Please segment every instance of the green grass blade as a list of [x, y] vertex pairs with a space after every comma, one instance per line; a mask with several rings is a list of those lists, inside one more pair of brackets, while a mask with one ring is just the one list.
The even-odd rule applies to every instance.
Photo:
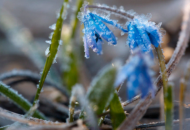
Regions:
[[[84, 0], [77, 0], [76, 3], [76, 10], [74, 14], [73, 20], [71, 22], [71, 27], [70, 32], [65, 34], [63, 32], [62, 34], [64, 41], [63, 55], [64, 55], [63, 59], [62, 59], [64, 63], [66, 67], [68, 68], [63, 70], [63, 82], [68, 89], [69, 90], [71, 91], [73, 86], [77, 83], [78, 83], [80, 75], [79, 73], [80, 67], [80, 63], [82, 59], [81, 58], [81, 52], [80, 52], [82, 47], [80, 46], [76, 46], [73, 42], [74, 37], [75, 39], [75, 35], [77, 31], [77, 26], [79, 22], [78, 18], [77, 17], [78, 13], [79, 13], [82, 6], [84, 2]], [[68, 61], [69, 60], [64, 61], [66, 59], [65, 58], [70, 60]], [[68, 48], [73, 48], [71, 49], [66, 49]], [[81, 41], [82, 43], [82, 40]]]
[[[114, 93], [114, 84], [116, 73], [116, 68], [110, 65], [103, 68], [99, 73], [93, 80], [89, 89], [87, 93], [87, 98], [89, 101], [89, 103], [97, 115], [103, 114], [102, 113], [107, 106], [109, 105], [111, 100], [112, 100]], [[82, 113], [81, 112], [80, 118], [84, 118], [84, 114]]]
[[125, 119], [126, 117], [123, 109], [118, 96], [116, 92], [115, 91], [114, 96], [110, 104], [110, 112], [112, 124], [114, 130], [116, 130]]
[[63, 75], [63, 81], [68, 90], [71, 91], [73, 86], [77, 83], [78, 83], [79, 79], [79, 73], [78, 68], [77, 64], [78, 65], [76, 57], [74, 53], [72, 52], [71, 51], [69, 55], [68, 53], [69, 60], [70, 60], [68, 64], [69, 68], [70, 69], [64, 70]]
[[[63, 72], [63, 79], [64, 83], [67, 87], [69, 91], [71, 91], [73, 86], [77, 83], [78, 83], [79, 79], [79, 74], [77, 56], [75, 55], [78, 55], [74, 53], [75, 46], [71, 42], [72, 40], [75, 36], [77, 30], [78, 21], [79, 21], [77, 17], [78, 13], [79, 11], [80, 13], [80, 8], [81, 8], [84, 2], [84, 0], [77, 0], [77, 8], [74, 15], [74, 18], [71, 23], [71, 32], [69, 32], [69, 37], [68, 34], [63, 35], [64, 42], [64, 46], [67, 46], [63, 48], [64, 55], [69, 61], [64, 63], [70, 68], [68, 69], [64, 69]], [[68, 48], [72, 48], [72, 50], [70, 49], [65, 49]]]
[[[0, 83], [0, 93], [1, 93], [5, 96], [9, 98], [11, 100], [22, 109], [26, 112], [29, 110], [32, 105], [31, 103], [27, 101], [24, 97], [19, 94], [17, 94], [19, 93], [8, 86], [1, 82]], [[44, 115], [38, 111], [35, 111], [33, 116], [37, 118], [44, 119], [45, 119]]]
[[57, 21], [55, 25], [52, 25], [52, 29], [56, 28], [55, 29], [53, 33], [50, 46], [47, 51], [47, 57], [46, 61], [42, 74], [39, 84], [35, 97], [34, 101], [33, 106], [38, 102], [39, 96], [43, 86], [45, 80], [52, 64], [56, 62], [56, 59], [58, 51], [61, 42], [60, 38], [61, 40], [61, 34], [63, 19], [65, 13], [64, 11], [66, 10], [67, 6], [68, 0], [64, 2], [62, 6], [58, 15], [58, 17]]
[[84, 0], [78, 0], [77, 3], [77, 8], [75, 14], [74, 13], [75, 16], [72, 22], [72, 26], [71, 24], [72, 27], [71, 38], [74, 38], [76, 32], [76, 28], [79, 20], [78, 20], [77, 16], [80, 11], [81, 8], [84, 2]]

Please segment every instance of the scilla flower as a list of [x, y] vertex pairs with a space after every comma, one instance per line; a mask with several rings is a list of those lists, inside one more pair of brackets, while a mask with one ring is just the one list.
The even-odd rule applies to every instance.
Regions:
[[83, 39], [84, 43], [85, 55], [86, 58], [89, 58], [89, 48], [92, 48], [94, 52], [95, 52], [99, 55], [102, 54], [102, 47], [103, 39], [108, 42], [108, 44], [116, 45], [117, 44], [117, 40], [115, 36], [111, 30], [104, 24], [104, 22], [112, 25], [120, 29], [124, 32], [126, 32], [128, 31], [124, 29], [120, 26], [122, 25], [117, 24], [117, 21], [110, 20], [109, 18], [105, 18], [97, 15], [98, 14], [92, 13], [88, 10], [85, 9], [85, 11], [79, 15], [79, 19], [81, 20], [84, 25], [83, 33], [84, 33]]
[[151, 44], [156, 47], [158, 47], [161, 42], [162, 36], [160, 30], [161, 23], [157, 25], [153, 22], [152, 22], [148, 20], [152, 17], [150, 15], [147, 17], [143, 15], [141, 16], [135, 16], [132, 21], [127, 22], [128, 32], [127, 44], [128, 44], [132, 52], [133, 52], [136, 47], [140, 46], [143, 52], [150, 52], [151, 48]]
[[[126, 78], [127, 80], [127, 85], [128, 99], [130, 100], [138, 94], [142, 93], [141, 94], [142, 99], [143, 98], [147, 96], [147, 94], [151, 93], [154, 95], [155, 88], [153, 82], [152, 83], [151, 73], [152, 73], [150, 68], [151, 64], [151, 60], [149, 59], [149, 55], [145, 54], [143, 54], [141, 50], [138, 48], [139, 49], [135, 50], [134, 55], [130, 58], [128, 63], [123, 66], [118, 72], [115, 82], [115, 87], [119, 86], [119, 84], [123, 83]], [[150, 64], [147, 64], [148, 63]]]

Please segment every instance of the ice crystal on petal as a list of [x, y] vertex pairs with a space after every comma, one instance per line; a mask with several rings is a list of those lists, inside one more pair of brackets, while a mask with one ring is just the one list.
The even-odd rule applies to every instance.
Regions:
[[149, 21], [150, 18], [151, 20], [152, 15], [150, 14], [146, 14], [148, 15], [141, 15], [135, 16], [133, 20], [129, 22], [126, 23], [129, 32], [128, 33], [128, 39], [127, 37], [128, 44], [132, 51], [137, 47], [142, 47], [140, 48], [144, 51], [142, 52], [150, 52], [151, 50], [151, 44], [156, 47], [160, 46], [159, 45], [162, 41], [162, 35], [160, 31], [159, 32], [161, 24], [160, 22], [157, 26], [154, 22]]
[[150, 63], [151, 61], [148, 55], [143, 54], [141, 50], [140, 49], [136, 49], [138, 50], [135, 50], [135, 54], [130, 58], [128, 63], [123, 66], [118, 72], [115, 82], [115, 87], [124, 82], [125, 79], [127, 79], [127, 92], [128, 98], [129, 100], [136, 96], [137, 94], [141, 93], [141, 97], [143, 98], [147, 96], [149, 93], [153, 93], [151, 94], [154, 95], [155, 89], [151, 76], [152, 76], [152, 72], [150, 68], [151, 67], [149, 63], [148, 65], [147, 62], [148, 59]]

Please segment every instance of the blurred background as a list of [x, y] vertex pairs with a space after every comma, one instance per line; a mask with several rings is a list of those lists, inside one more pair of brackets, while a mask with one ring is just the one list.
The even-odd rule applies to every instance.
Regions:
[[[35, 0], [31, 1], [27, 0], [0, 0], [0, 74], [14, 70], [29, 70], [39, 75], [43, 68], [45, 61], [45, 50], [49, 45], [45, 42], [48, 38], [51, 31], [48, 27], [56, 22], [56, 14], [61, 6], [63, 0], [41, 0], [39, 1]], [[124, 64], [130, 54], [127, 44], [125, 46], [127, 35], [121, 36], [120, 30], [110, 27], [114, 34], [119, 38], [117, 46], [108, 46], [106, 42], [103, 46], [103, 55], [99, 56], [91, 51], [90, 54], [90, 59], [85, 59], [83, 55], [83, 46], [81, 30], [82, 26], [78, 23], [77, 31], [73, 40], [72, 41], [72, 46], [66, 45], [66, 49], [61, 49], [59, 53], [57, 63], [52, 66], [51, 72], [57, 76], [52, 79], [50, 74], [49, 79], [53, 80], [58, 83], [67, 86], [62, 79], [69, 74], [63, 72], [71, 67], [64, 63], [69, 62], [69, 58], [64, 56], [65, 52], [68, 50], [76, 51], [79, 55], [74, 58], [78, 74], [80, 78], [72, 77], [72, 80], [82, 83], [85, 87], [87, 89], [92, 79], [102, 67], [116, 59], [120, 59]], [[182, 14], [183, 0], [93, 0], [94, 3], [106, 4], [110, 6], [114, 5], [118, 7], [123, 6], [126, 11], [132, 9], [139, 14], [143, 14], [152, 13], [152, 18], [151, 20], [157, 23], [162, 22], [162, 27], [166, 32], [164, 36], [162, 45], [164, 52], [166, 63], [170, 58], [175, 48], [179, 36]], [[180, 78], [185, 70], [187, 61], [189, 58], [189, 48], [188, 48], [185, 55], [176, 69], [168, 80], [174, 83], [174, 101], [175, 107], [174, 111], [175, 115], [174, 118], [178, 120], [179, 84]], [[19, 78], [12, 78], [4, 81], [5, 83], [10, 84], [21, 93], [25, 97], [31, 101], [33, 100], [36, 89], [35, 84], [30, 82], [12, 83]], [[160, 105], [161, 103], [160, 96], [159, 94], [151, 105], [142, 121], [142, 122], [146, 122], [163, 120]], [[48, 98], [51, 101], [58, 100], [67, 106], [67, 99], [55, 89], [49, 86], [49, 87], [44, 88], [44, 92], [42, 93], [41, 100], [43, 100], [43, 96]], [[67, 19], [64, 21], [63, 30], [63, 42], [64, 39], [70, 31], [70, 26], [76, 7], [76, 0], [72, 0], [70, 6]], [[24, 113], [20, 109], [3, 97], [1, 95], [0, 100], [0, 106], [9, 110], [20, 113]], [[126, 101], [126, 89], [124, 84], [120, 92], [121, 101]], [[118, 19], [121, 24], [125, 24], [127, 21], [118, 16], [112, 16], [113, 19]], [[188, 105], [190, 101], [189, 95], [186, 95], [187, 116], [189, 116], [188, 111]], [[128, 112], [133, 108], [135, 104], [132, 104], [125, 108]], [[9, 123], [3, 119], [0, 120], [0, 126]], [[159, 69], [157, 65], [154, 69], [156, 70], [155, 78], [159, 73]], [[44, 110], [45, 103], [42, 102], [40, 108], [43, 112]], [[57, 114], [57, 119], [63, 120], [58, 115]], [[187, 88], [188, 93], [190, 88]], [[64, 48], [64, 44], [61, 46]], [[76, 60], [75, 58], [79, 59], [81, 60]]]

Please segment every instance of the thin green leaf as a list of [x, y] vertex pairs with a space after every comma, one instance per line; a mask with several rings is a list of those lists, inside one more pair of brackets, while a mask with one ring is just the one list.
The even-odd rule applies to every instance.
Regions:
[[[116, 68], [111, 66], [107, 66], [100, 71], [98, 75], [94, 78], [89, 89], [87, 93], [87, 98], [89, 101], [89, 103], [93, 109], [96, 113], [98, 115], [102, 114], [102, 113], [104, 110], [109, 104], [113, 97], [114, 93], [114, 84], [116, 73]], [[84, 118], [84, 114], [82, 113], [81, 112], [80, 118]]]
[[72, 27], [71, 38], [74, 38], [76, 32], [76, 28], [79, 20], [78, 20], [77, 16], [80, 11], [81, 8], [84, 2], [84, 0], [78, 0], [77, 3], [77, 8], [75, 14], [75, 16], [72, 22]]
[[[63, 49], [64, 56], [69, 60], [68, 62], [64, 62], [69, 69], [64, 69], [63, 75], [63, 79], [64, 83], [71, 92], [73, 86], [79, 81], [79, 72], [78, 68], [77, 57], [76, 55], [79, 55], [73, 50], [75, 49], [75, 45], [71, 42], [72, 40], [75, 36], [77, 30], [78, 21], [79, 21], [77, 17], [78, 13], [79, 11], [80, 13], [80, 8], [81, 8], [84, 2], [84, 0], [77, 0], [77, 8], [74, 15], [74, 18], [71, 23], [71, 32], [69, 32], [69, 37], [67, 32], [67, 34], [63, 34], [64, 40], [64, 45], [65, 47]], [[68, 48], [73, 48], [72, 50], [70, 49], [65, 49]]]
[[47, 53], [46, 52], [47, 56], [47, 57], [43, 72], [42, 73], [42, 74], [39, 84], [36, 94], [34, 101], [33, 106], [38, 102], [39, 96], [45, 80], [52, 64], [56, 62], [56, 59], [57, 55], [61, 40], [60, 41], [61, 37], [61, 34], [63, 19], [65, 12], [64, 13], [65, 9], [66, 11], [68, 0], [65, 0], [65, 4], [64, 2], [63, 4], [60, 11], [58, 15], [58, 17], [55, 27], [53, 26], [55, 25], [52, 25], [52, 29], [56, 28], [55, 29], [53, 33], [51, 43]]
[[[80, 63], [82, 59], [81, 60], [81, 56], [80, 58], [81, 53], [80, 49], [81, 50], [83, 46], [77, 46], [76, 48], [76, 44], [73, 43], [72, 40], [73, 39], [75, 38], [75, 35], [78, 30], [77, 31], [77, 26], [79, 22], [78, 18], [77, 17], [78, 13], [79, 13], [82, 6], [84, 2], [84, 0], [77, 0], [76, 3], [76, 11], [75, 11], [73, 20], [71, 22], [71, 31], [64, 33], [66, 34], [62, 33], [62, 34], [64, 42], [64, 46], [63, 50], [65, 50], [62, 52], [64, 56], [63, 55], [62, 59], [66, 67], [63, 71], [63, 82], [68, 89], [69, 90], [71, 91], [73, 86], [77, 83], [78, 83], [80, 75], [79, 71], [80, 69]], [[73, 49], [68, 49], [68, 48], [72, 48]], [[91, 0], [87, 0], [89, 1]], [[92, 0], [91, 1], [92, 3]]]
[[114, 130], [116, 130], [125, 119], [126, 117], [123, 109], [118, 96], [116, 92], [115, 91], [114, 96], [110, 104], [110, 112], [112, 124]]
[[63, 80], [65, 84], [66, 87], [67, 85], [67, 89], [70, 91], [71, 91], [73, 86], [79, 81], [79, 75], [77, 64], [78, 64], [77, 61], [75, 54], [72, 52], [71, 52], [68, 57], [70, 58], [69, 65], [68, 64], [69, 68], [70, 69], [64, 70], [63, 76]]
[[[0, 93], [1, 93], [5, 96], [9, 98], [11, 100], [22, 109], [25, 111], [28, 111], [32, 105], [32, 104], [25, 99], [22, 95], [18, 94], [19, 93], [8, 86], [1, 82], [0, 83]], [[44, 115], [38, 111], [35, 111], [33, 116], [38, 118], [45, 119]]]

